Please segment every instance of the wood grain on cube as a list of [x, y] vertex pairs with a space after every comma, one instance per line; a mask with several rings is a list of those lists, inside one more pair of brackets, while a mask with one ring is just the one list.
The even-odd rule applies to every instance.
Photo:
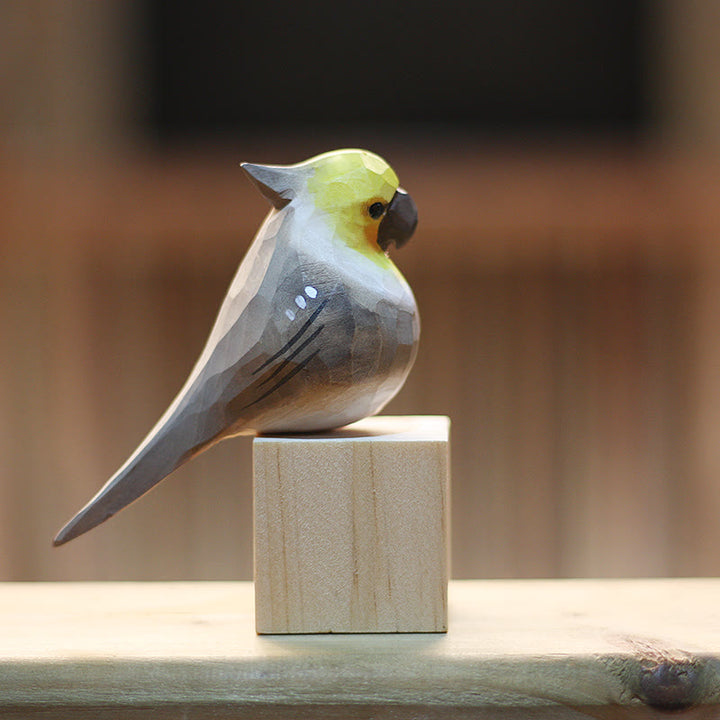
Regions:
[[326, 435], [260, 437], [254, 443], [255, 497], [255, 576], [257, 629], [259, 633], [440, 632], [447, 630], [448, 532], [448, 419], [443, 417], [372, 417]]

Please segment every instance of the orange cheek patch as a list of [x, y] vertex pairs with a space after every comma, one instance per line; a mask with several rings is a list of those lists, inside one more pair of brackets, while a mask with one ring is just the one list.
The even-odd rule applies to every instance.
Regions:
[[364, 224], [363, 231], [368, 244], [372, 247], [377, 247], [377, 236], [378, 226], [375, 224]]

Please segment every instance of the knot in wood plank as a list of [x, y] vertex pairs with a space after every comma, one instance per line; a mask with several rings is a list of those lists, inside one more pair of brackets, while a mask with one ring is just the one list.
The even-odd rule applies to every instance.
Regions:
[[637, 695], [643, 702], [654, 709], [670, 711], [683, 710], [697, 704], [703, 700], [704, 690], [704, 683], [702, 679], [705, 669], [701, 660], [697, 658], [678, 660], [668, 659], [643, 667], [639, 677]]

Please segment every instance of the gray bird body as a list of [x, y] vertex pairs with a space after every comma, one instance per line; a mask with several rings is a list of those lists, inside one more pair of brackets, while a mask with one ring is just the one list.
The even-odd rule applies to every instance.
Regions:
[[149, 490], [178, 467], [221, 440], [234, 435], [262, 432], [310, 432], [341, 426], [378, 412], [400, 389], [414, 361], [419, 333], [418, 311], [410, 287], [392, 263], [390, 272], [374, 260], [339, 241], [324, 217], [275, 196], [276, 206], [263, 223], [234, 277], [204, 349], [179, 395], [133, 454], [90, 501], [59, 533], [54, 544], [62, 544], [99, 524]]

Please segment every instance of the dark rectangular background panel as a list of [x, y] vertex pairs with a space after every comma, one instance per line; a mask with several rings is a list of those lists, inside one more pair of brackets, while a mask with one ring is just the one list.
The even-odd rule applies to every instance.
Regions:
[[341, 125], [423, 126], [434, 125], [515, 132], [600, 131], [627, 133], [641, 129], [647, 118], [642, 66], [644, 19], [640, 0], [555, 0], [508, 2], [493, 0], [385, 3], [325, 0], [310, 3], [282, 0], [271, 2], [167, 2], [146, 0], [148, 54], [151, 61], [149, 129], [160, 138], [198, 137], [247, 129], [326, 128]]

